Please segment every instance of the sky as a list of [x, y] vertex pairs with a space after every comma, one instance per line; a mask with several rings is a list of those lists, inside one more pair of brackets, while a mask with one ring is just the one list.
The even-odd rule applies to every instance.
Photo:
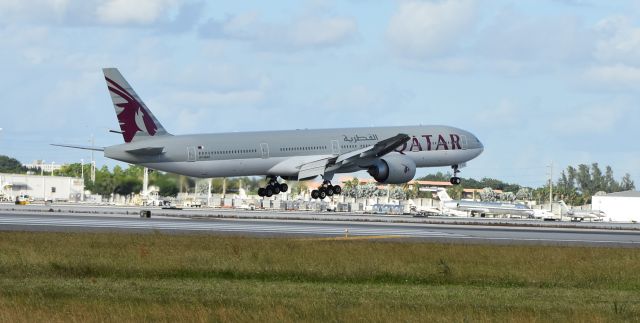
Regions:
[[[563, 168], [581, 163], [611, 165], [618, 180], [627, 172], [640, 185], [640, 1], [540, 0], [473, 0], [215, 1], [165, 0], [0, 0], [0, 152], [26, 163], [38, 159], [58, 164], [90, 159], [88, 152], [52, 147], [50, 143], [88, 144], [93, 135], [97, 147], [122, 143], [121, 136], [107, 131], [119, 128], [101, 72], [102, 67], [117, 67], [168, 131], [175, 134], [341, 127], [434, 124], [457, 126], [475, 134], [484, 143], [486, 152], [463, 168], [462, 177], [489, 177], [532, 187], [544, 186], [553, 162], [555, 180]], [[97, 166], [119, 164], [96, 154]], [[419, 169], [419, 176], [448, 168]]]

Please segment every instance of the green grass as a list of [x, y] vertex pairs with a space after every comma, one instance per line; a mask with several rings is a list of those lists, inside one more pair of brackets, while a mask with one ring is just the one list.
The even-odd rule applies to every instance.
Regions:
[[330, 241], [227, 237], [204, 235], [39, 233], [0, 232], [0, 321], [246, 321], [296, 322], [301, 321], [440, 321], [444, 322], [509, 321], [521, 322], [550, 321], [590, 321], [601, 322], [640, 321], [640, 249], [440, 244], [390, 241]]

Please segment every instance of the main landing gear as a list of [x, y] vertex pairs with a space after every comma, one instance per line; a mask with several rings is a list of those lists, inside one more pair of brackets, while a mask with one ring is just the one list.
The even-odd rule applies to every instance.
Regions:
[[453, 185], [460, 185], [462, 181], [460, 177], [456, 176], [460, 173], [459, 166], [460, 165], [454, 165], [452, 166], [453, 172], [453, 176], [450, 180], [450, 183]]
[[316, 190], [312, 190], [311, 195], [312, 199], [323, 199], [328, 196], [338, 195], [341, 194], [341, 187], [338, 185], [332, 185], [330, 181], [326, 180], [325, 180], [321, 186]]
[[259, 188], [258, 191], [258, 195], [261, 197], [270, 197], [277, 194], [287, 192], [288, 190], [288, 185], [285, 183], [278, 183], [277, 178], [278, 177], [268, 177], [268, 184], [263, 188]]

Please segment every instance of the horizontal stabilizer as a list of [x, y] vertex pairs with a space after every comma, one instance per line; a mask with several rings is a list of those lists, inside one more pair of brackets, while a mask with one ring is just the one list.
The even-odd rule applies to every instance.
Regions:
[[135, 149], [129, 150], [125, 151], [134, 155], [149, 156], [150, 156], [162, 154], [164, 150], [164, 147], [146, 147], [144, 148]]
[[87, 150], [100, 151], [104, 151], [104, 148], [102, 147], [89, 146], [75, 145], [56, 144], [50, 144], [53, 146], [70, 148]]

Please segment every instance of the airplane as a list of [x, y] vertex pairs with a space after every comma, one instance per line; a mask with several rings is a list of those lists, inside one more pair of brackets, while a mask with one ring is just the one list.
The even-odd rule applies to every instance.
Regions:
[[475, 201], [453, 200], [443, 188], [438, 188], [436, 192], [443, 205], [442, 207], [450, 210], [463, 211], [471, 213], [471, 215], [479, 215], [484, 218], [488, 214], [503, 214], [524, 216], [529, 218], [535, 215], [535, 211], [522, 204], [491, 202], [479, 202]]
[[586, 219], [598, 221], [602, 221], [606, 216], [605, 212], [598, 210], [578, 210], [569, 208], [563, 200], [559, 202], [564, 215], [568, 215], [572, 221], [582, 221]]
[[540, 209], [533, 209], [534, 215], [533, 213], [533, 218], [538, 219], [540, 219], [544, 221], [553, 221], [560, 220], [560, 218], [553, 213], [546, 210]]
[[467, 162], [479, 156], [484, 150], [483, 144], [470, 132], [450, 126], [409, 126], [346, 128], [310, 130], [267, 131], [179, 135], [172, 135], [167, 131], [116, 68], [104, 68], [103, 72], [120, 127], [120, 131], [109, 130], [122, 135], [125, 143], [104, 147], [93, 147], [63, 144], [51, 144], [62, 147], [103, 151], [105, 157], [157, 170], [201, 178], [244, 176], [266, 176], [268, 184], [258, 190], [258, 196], [267, 197], [289, 190], [287, 184], [279, 182], [278, 177], [287, 180], [305, 180], [322, 176], [322, 185], [311, 193], [312, 198], [317, 199], [342, 193], [341, 186], [330, 184], [335, 173], [348, 173], [365, 170], [379, 183], [400, 184], [411, 181], [415, 175], [416, 168], [449, 166], [453, 168], [452, 184], [460, 184], [461, 180], [457, 175]]

